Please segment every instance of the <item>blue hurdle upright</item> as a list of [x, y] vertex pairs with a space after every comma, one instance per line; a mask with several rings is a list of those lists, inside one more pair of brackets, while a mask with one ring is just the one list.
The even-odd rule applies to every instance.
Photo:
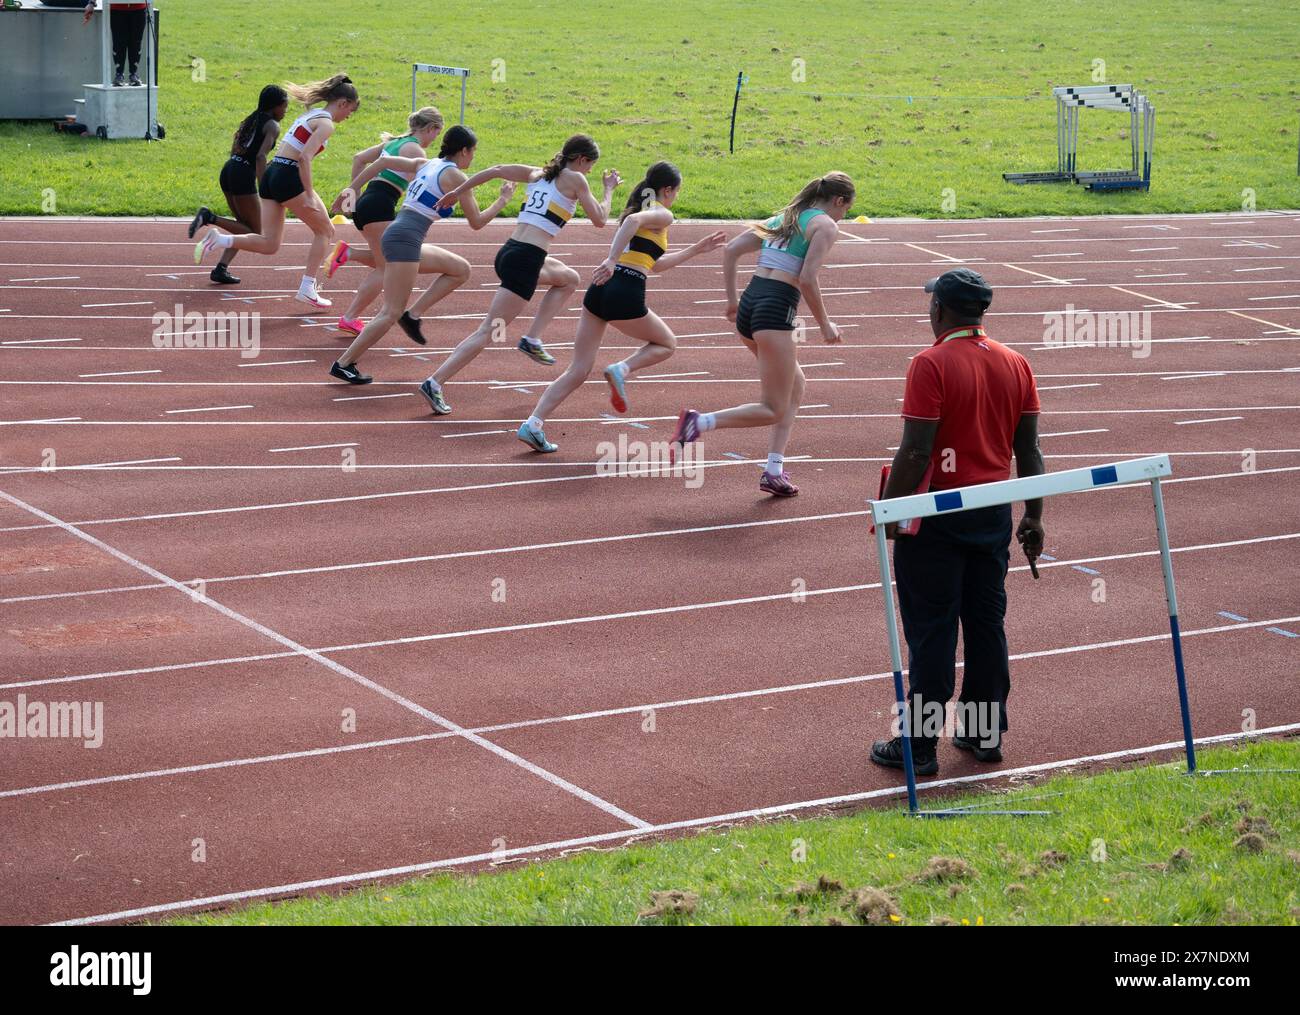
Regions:
[[888, 524], [1114, 486], [1150, 482], [1168, 611], [1188, 773], [1196, 772], [1196, 761], [1183, 658], [1172, 564], [1160, 480], [1173, 474], [1168, 455], [1158, 455], [1103, 465], [883, 500], [868, 502], [875, 529], [882, 592], [898, 713], [900, 719], [909, 811], [916, 816], [943, 817], [982, 813], [1037, 813], [1033, 812], [1001, 812], [952, 809], [925, 811], [919, 810], [911, 744], [911, 720], [902, 677], [903, 668], [885, 526]]

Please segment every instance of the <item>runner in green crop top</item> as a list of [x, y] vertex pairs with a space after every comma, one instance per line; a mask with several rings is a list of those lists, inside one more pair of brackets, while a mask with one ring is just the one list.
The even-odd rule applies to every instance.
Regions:
[[[741, 337], [757, 358], [761, 390], [760, 400], [709, 414], [690, 409], [681, 412], [673, 442], [685, 446], [713, 429], [771, 426], [768, 462], [759, 484], [761, 492], [787, 498], [799, 492], [783, 469], [785, 452], [804, 389], [805, 379], [797, 359], [794, 332], [801, 294], [805, 297], [826, 343], [840, 342], [839, 330], [826, 313], [816, 275], [838, 237], [838, 223], [847, 215], [856, 194], [852, 180], [843, 172], [833, 172], [809, 182], [784, 211], [732, 240], [724, 250], [723, 271], [727, 297], [726, 317], [734, 322]], [[748, 253], [758, 253], [757, 267], [741, 299], [737, 299], [737, 259]]]
[[[382, 290], [385, 264], [380, 247], [383, 233], [396, 214], [396, 208], [405, 192], [409, 175], [384, 166], [359, 196], [349, 189], [340, 194], [331, 209], [332, 213], [343, 211], [350, 215], [354, 225], [366, 239], [369, 250], [354, 250], [349, 242], [339, 240], [327, 261], [327, 277], [332, 277], [345, 263], [354, 262], [372, 269], [358, 287], [355, 297], [338, 321], [338, 329], [357, 336], [365, 325], [360, 316]], [[443, 117], [436, 108], [428, 106], [411, 113], [408, 119], [408, 133], [397, 137], [384, 134], [382, 142], [355, 154], [352, 166], [354, 179], [376, 160], [387, 157], [425, 158], [427, 149], [442, 132]]]

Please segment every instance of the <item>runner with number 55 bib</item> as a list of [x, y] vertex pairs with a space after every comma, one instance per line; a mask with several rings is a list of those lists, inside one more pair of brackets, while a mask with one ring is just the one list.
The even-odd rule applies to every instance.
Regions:
[[[772, 426], [767, 463], [759, 489], [774, 496], [787, 497], [799, 493], [784, 470], [785, 451], [806, 383], [797, 358], [793, 333], [800, 297], [805, 296], [826, 343], [840, 342], [839, 329], [827, 316], [816, 275], [838, 237], [838, 223], [847, 215], [856, 194], [853, 182], [846, 173], [833, 172], [809, 182], [783, 211], [734, 238], [724, 250], [723, 269], [727, 298], [726, 315], [757, 359], [761, 390], [761, 400], [710, 414], [688, 409], [681, 412], [673, 442], [685, 445], [714, 429]], [[737, 260], [741, 255], [758, 252], [758, 266], [739, 302], [736, 298]]]
[[443, 385], [477, 356], [493, 338], [494, 332], [507, 327], [528, 305], [540, 285], [549, 287], [530, 326], [531, 335], [524, 335], [517, 348], [535, 361], [549, 366], [555, 362], [540, 341], [543, 330], [574, 293], [579, 282], [578, 273], [547, 253], [551, 242], [580, 204], [595, 226], [602, 227], [609, 218], [612, 193], [621, 181], [615, 169], [603, 173], [604, 195], [598, 203], [586, 179], [599, 156], [599, 148], [589, 135], [573, 135], [545, 167], [522, 165], [498, 165], [482, 171], [447, 192], [438, 203], [438, 208], [450, 208], [463, 194], [494, 178], [527, 183], [527, 196], [512, 236], [496, 255], [494, 266], [501, 283], [480, 326], [461, 342], [419, 389], [437, 415], [452, 411], [443, 394]]

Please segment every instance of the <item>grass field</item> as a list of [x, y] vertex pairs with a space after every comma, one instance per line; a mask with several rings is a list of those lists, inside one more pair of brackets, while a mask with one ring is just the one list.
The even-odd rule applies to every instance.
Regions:
[[[1066, 774], [1001, 796], [969, 796], [960, 802], [1053, 811], [1046, 817], [987, 816], [947, 820], [916, 820], [899, 807], [844, 817], [756, 824], [654, 845], [579, 854], [549, 862], [469, 876], [441, 873], [398, 885], [370, 888], [338, 898], [316, 897], [176, 920], [188, 924], [629, 924], [633, 923], [776, 924], [878, 922], [904, 924], [1299, 924], [1300, 914], [1300, 824], [1295, 774], [1235, 774], [1189, 779], [1175, 763], [1093, 775]], [[1292, 739], [1200, 753], [1202, 769], [1300, 769], [1300, 743]], [[665, 915], [649, 915], [653, 892], [682, 892], [681, 900], [659, 900]]]
[[[1296, 169], [1298, 66], [1284, 40], [1295, 14], [1274, 2], [1056, 2], [941, 0], [931, 4], [829, 0], [812, 8], [785, 2], [668, 1], [644, 7], [614, 2], [438, 5], [402, 0], [353, 0], [345, 5], [261, 4], [216, 0], [200, 4], [162, 0], [161, 116], [167, 140], [102, 142], [54, 135], [47, 124], [0, 124], [0, 214], [36, 214], [51, 187], [59, 214], [191, 214], [196, 205], [221, 201], [216, 178], [234, 128], [266, 82], [311, 80], [345, 68], [359, 85], [364, 103], [317, 166], [316, 186], [328, 200], [346, 183], [350, 153], [401, 127], [410, 103], [410, 63], [437, 62], [471, 69], [468, 122], [481, 133], [480, 166], [502, 161], [544, 162], [574, 130], [590, 131], [629, 183], [656, 157], [676, 160], [686, 176], [678, 214], [699, 217], [753, 217], [780, 207], [806, 179], [836, 168], [859, 181], [858, 214], [963, 217], [998, 215], [1219, 211], [1241, 209], [1252, 191], [1258, 208], [1295, 207], [1300, 201]], [[1146, 90], [1158, 109], [1155, 172], [1150, 193], [1093, 194], [1071, 184], [1019, 187], [1002, 182], [1002, 171], [1055, 168], [1052, 85], [1091, 83], [1098, 59], [1110, 83], [1132, 83]], [[1127, 161], [1127, 116], [1089, 109], [1083, 119], [1081, 168], [1113, 168]], [[738, 70], [748, 73], [734, 155], [727, 154], [728, 119]], [[456, 118], [456, 81], [439, 78], [437, 91], [424, 95]]]

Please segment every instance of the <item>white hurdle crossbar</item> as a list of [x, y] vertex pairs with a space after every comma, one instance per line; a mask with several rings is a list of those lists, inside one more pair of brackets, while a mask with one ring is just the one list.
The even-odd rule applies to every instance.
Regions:
[[911, 723], [902, 676], [902, 660], [885, 526], [893, 523], [1103, 488], [1150, 482], [1169, 618], [1188, 773], [1196, 772], [1196, 765], [1172, 566], [1160, 480], [1173, 474], [1168, 454], [1003, 481], [868, 502], [875, 531], [896, 701], [900, 720], [909, 809], [914, 814], [949, 815], [952, 811], [919, 812], [910, 737]]
[[418, 96], [417, 79], [420, 72], [459, 77], [461, 81], [460, 112], [460, 118], [459, 122], [463, 125], [465, 121], [465, 111], [467, 80], [470, 73], [469, 69], [430, 64], [412, 63], [412, 113], [418, 108]]

